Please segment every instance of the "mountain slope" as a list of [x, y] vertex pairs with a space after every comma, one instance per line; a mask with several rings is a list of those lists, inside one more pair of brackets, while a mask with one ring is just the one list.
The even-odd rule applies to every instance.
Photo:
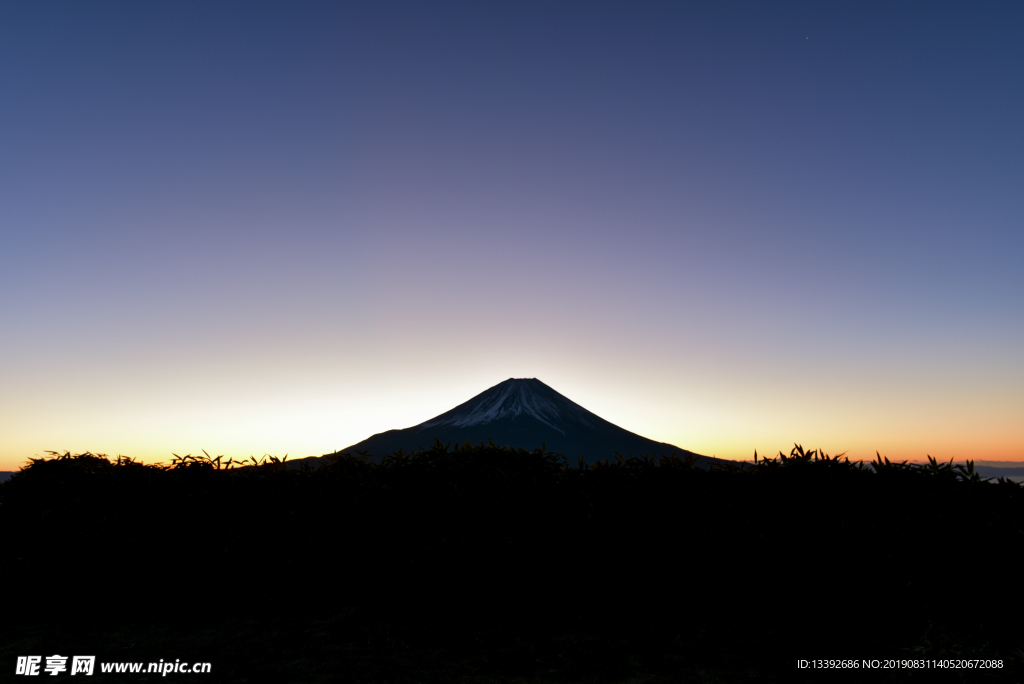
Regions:
[[[534, 449], [543, 445], [548, 451], [562, 452], [574, 466], [579, 455], [589, 462], [611, 458], [617, 452], [625, 456], [646, 454], [658, 457], [674, 454], [679, 457], [698, 455], [675, 446], [648, 439], [617, 426], [588, 411], [536, 379], [510, 379], [492, 387], [459, 406], [415, 426], [380, 433], [340, 451], [340, 453], [363, 451], [378, 459], [403, 448], [407, 451], [430, 448], [437, 437], [443, 443], [461, 444], [468, 440], [478, 443], [491, 439], [498, 445]], [[700, 464], [709, 464], [719, 460], [701, 456]]]

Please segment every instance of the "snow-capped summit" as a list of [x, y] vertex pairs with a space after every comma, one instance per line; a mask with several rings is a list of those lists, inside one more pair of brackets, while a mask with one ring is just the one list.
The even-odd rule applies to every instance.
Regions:
[[[340, 451], [339, 453], [363, 451], [376, 459], [403, 449], [407, 452], [431, 447], [437, 438], [443, 443], [461, 444], [468, 440], [477, 443], [493, 440], [497, 445], [534, 449], [542, 446], [550, 451], [563, 453], [573, 465], [581, 455], [589, 462], [611, 458], [617, 453], [624, 455], [679, 456], [698, 455], [675, 446], [648, 439], [619, 427], [588, 411], [535, 378], [527, 379], [511, 378], [488, 389], [453, 409], [412, 427], [380, 433]], [[700, 456], [699, 464], [709, 464], [717, 459]]]
[[422, 429], [435, 428], [443, 426], [460, 427], [484, 425], [507, 418], [532, 417], [564, 435], [572, 422], [592, 425], [595, 416], [538, 380], [510, 378], [451, 410], [417, 426]]

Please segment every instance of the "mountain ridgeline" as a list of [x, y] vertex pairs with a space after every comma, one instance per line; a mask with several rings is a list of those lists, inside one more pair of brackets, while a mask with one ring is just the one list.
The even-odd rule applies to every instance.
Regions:
[[464, 444], [467, 440], [476, 443], [492, 441], [498, 445], [533, 450], [542, 446], [548, 451], [564, 454], [571, 465], [576, 465], [581, 456], [587, 463], [614, 458], [616, 453], [629, 457], [645, 455], [655, 458], [671, 455], [696, 458], [699, 466], [706, 467], [720, 460], [702, 456], [670, 444], [655, 441], [624, 429], [588, 411], [537, 379], [509, 379], [492, 387], [453, 409], [412, 427], [379, 433], [336, 453], [364, 452], [376, 460], [402, 449], [407, 452], [431, 448], [437, 438], [443, 443]]

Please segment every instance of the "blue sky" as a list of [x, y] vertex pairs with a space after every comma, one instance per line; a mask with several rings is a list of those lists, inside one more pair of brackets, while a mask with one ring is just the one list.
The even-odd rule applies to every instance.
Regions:
[[1024, 459], [1024, 115], [1024, 12], [1019, 4], [764, 3], [23, 3], [0, 7], [0, 466], [10, 469], [47, 449], [120, 453], [156, 461], [178, 453], [310, 455], [332, 451], [383, 430], [420, 422], [509, 377], [537, 377], [585, 407], [630, 430], [698, 452], [740, 459], [801, 443], [858, 456]]

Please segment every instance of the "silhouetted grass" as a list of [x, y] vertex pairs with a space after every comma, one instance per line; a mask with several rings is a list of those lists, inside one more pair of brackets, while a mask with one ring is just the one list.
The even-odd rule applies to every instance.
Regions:
[[[398, 661], [424, 681], [521, 676], [524, 681], [622, 681], [642, 675], [658, 682], [708, 675], [705, 681], [748, 681], [751, 676], [780, 671], [779, 681], [800, 681], [796, 658], [1003, 658], [1002, 676], [1020, 676], [1024, 638], [1016, 595], [1024, 536], [1024, 488], [1010, 481], [985, 481], [968, 465], [894, 463], [879, 456], [870, 466], [796, 447], [786, 456], [706, 470], [685, 459], [624, 458], [571, 468], [559, 454], [468, 444], [455, 448], [439, 444], [428, 451], [392, 454], [376, 465], [360, 454], [331, 457], [322, 467], [293, 470], [272, 456], [242, 465], [206, 455], [177, 457], [166, 467], [85, 454], [36, 459], [0, 488], [0, 522], [5, 532], [0, 571], [12, 591], [3, 606], [8, 630], [36, 624], [40, 642], [86, 621], [97, 634], [112, 634], [124, 624], [144, 625], [155, 634], [221, 633], [228, 623], [250, 631], [225, 635], [215, 654], [234, 653], [240, 673], [259, 661], [268, 672], [268, 625], [279, 625], [278, 643], [346, 662], [350, 676], [370, 680]], [[312, 661], [304, 681], [331, 681]], [[311, 625], [326, 625], [318, 637], [295, 641]], [[359, 644], [341, 655], [327, 643]], [[430, 659], [445, 652], [445, 666]]]

